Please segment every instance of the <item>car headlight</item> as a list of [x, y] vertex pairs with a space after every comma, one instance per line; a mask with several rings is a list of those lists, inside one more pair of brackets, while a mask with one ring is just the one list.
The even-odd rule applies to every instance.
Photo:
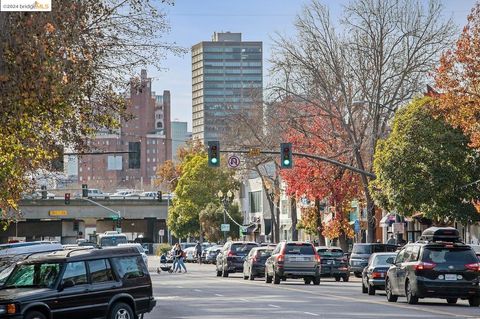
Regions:
[[17, 312], [17, 308], [15, 304], [11, 303], [13, 304], [0, 305], [0, 314], [15, 314]]

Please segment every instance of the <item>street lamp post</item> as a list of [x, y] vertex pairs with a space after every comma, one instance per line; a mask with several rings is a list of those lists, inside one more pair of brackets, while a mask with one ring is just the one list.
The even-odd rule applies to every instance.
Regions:
[[[233, 194], [229, 189], [226, 195], [225, 196], [221, 190], [217, 192], [217, 195], [222, 203], [224, 208], [223, 213], [223, 219], [224, 219], [223, 223], [226, 224], [226, 210], [228, 206], [229, 202], [233, 197]], [[224, 243], [226, 242], [227, 236], [227, 231], [223, 231], [224, 237]]]

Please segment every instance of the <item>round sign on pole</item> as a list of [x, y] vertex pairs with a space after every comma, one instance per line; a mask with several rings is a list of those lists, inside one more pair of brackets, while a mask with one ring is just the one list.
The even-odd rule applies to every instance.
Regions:
[[239, 166], [240, 164], [240, 159], [239, 157], [235, 155], [231, 155], [228, 159], [228, 167], [231, 168], [235, 168]]

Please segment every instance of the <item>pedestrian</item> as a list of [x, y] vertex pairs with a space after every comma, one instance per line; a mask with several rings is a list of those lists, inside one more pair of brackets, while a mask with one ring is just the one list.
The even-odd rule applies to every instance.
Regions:
[[198, 263], [200, 264], [202, 263], [201, 258], [203, 248], [200, 242], [198, 241], [197, 240], [195, 248], [196, 256]]
[[185, 274], [187, 271], [186, 267], [184, 263], [184, 252], [181, 248], [181, 247], [177, 242], [176, 247], [174, 253], [175, 254], [176, 262], [176, 267], [175, 272], [177, 272], [177, 271], [181, 273], [182, 272], [181, 270], [183, 267]]
[[394, 245], [396, 244], [396, 241], [393, 234], [389, 237], [391, 238], [387, 241], [387, 244]]
[[178, 243], [176, 243], [172, 249], [170, 253], [171, 253], [172, 259], [173, 260], [172, 267], [172, 271], [175, 271], [177, 263], [177, 260], [175, 252], [178, 246], [179, 247], [180, 247]]

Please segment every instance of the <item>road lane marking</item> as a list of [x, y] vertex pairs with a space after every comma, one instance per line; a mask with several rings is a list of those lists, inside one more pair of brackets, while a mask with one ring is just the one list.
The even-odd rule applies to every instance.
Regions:
[[315, 316], [319, 316], [319, 315], [314, 313], [308, 312], [304, 312], [304, 314]]
[[215, 296], [222, 297], [224, 296], [220, 294], [215, 294]]
[[176, 288], [184, 288], [181, 286], [176, 286]]
[[202, 290], [198, 289], [194, 289], [195, 292], [202, 292]]
[[[460, 314], [431, 309], [416, 307], [411, 305], [378, 301], [371, 299], [364, 299], [360, 298], [337, 295], [311, 291], [282, 286], [278, 285], [275, 288], [303, 293], [307, 293], [315, 296], [324, 297], [330, 299], [341, 299], [346, 301], [367, 303], [380, 305], [383, 306], [387, 305], [391, 307], [410, 310], [415, 310], [431, 314], [447, 316], [451, 316], [461, 318], [478, 318], [477, 316]], [[236, 282], [245, 285], [261, 286], [265, 286], [260, 282], [238, 281]], [[224, 280], [217, 278], [211, 278], [211, 280], [219, 282], [224, 282]]]
[[280, 306], [270, 304], [267, 306], [275, 308], [280, 308]]
[[245, 302], [249, 302], [249, 300], [243, 298], [238, 300]]

